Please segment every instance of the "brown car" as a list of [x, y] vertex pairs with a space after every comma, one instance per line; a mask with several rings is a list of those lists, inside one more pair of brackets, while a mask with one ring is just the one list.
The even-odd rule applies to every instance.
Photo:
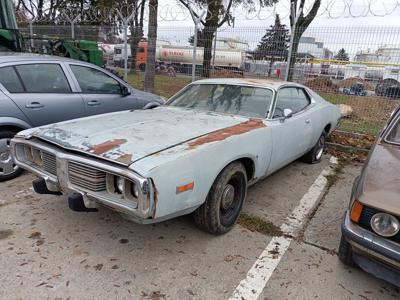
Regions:
[[359, 177], [354, 182], [349, 208], [345, 215], [342, 225], [342, 236], [339, 249], [339, 257], [341, 261], [350, 266], [356, 265], [380, 278], [400, 287], [400, 107], [393, 113], [378, 138], [374, 147], [371, 151]]

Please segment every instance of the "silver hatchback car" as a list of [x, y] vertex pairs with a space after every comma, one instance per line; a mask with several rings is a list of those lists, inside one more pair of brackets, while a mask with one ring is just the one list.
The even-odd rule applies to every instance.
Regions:
[[[9, 152], [10, 139], [18, 132], [25, 129], [82, 117], [132, 109], [146, 109], [158, 106], [165, 102], [158, 96], [135, 89], [115, 75], [94, 65], [75, 60], [60, 57], [30, 54], [14, 53], [0, 53], [0, 182], [17, 177], [21, 171], [14, 163]], [[99, 130], [103, 124], [99, 122]]]

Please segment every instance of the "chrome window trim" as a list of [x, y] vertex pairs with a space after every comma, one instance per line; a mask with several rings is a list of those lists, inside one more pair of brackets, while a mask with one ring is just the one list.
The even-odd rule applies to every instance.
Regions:
[[400, 122], [400, 114], [397, 115], [399, 116], [396, 116], [385, 130], [387, 132], [385, 132], [383, 137], [383, 141], [388, 144], [400, 146], [400, 143], [392, 142], [394, 141], [389, 141], [387, 138], [389, 134], [395, 125], [399, 122]]

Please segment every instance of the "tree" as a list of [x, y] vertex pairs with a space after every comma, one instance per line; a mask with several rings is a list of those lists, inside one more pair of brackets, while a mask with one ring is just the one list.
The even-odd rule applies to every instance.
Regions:
[[202, 31], [203, 35], [203, 45], [204, 49], [203, 60], [202, 75], [205, 77], [209, 77], [210, 67], [211, 69], [212, 47], [212, 42], [215, 36], [215, 33], [217, 29], [226, 23], [230, 25], [233, 24], [234, 19], [232, 15], [232, 8], [242, 5], [250, 10], [253, 10], [255, 4], [257, 3], [262, 7], [271, 5], [277, 2], [279, 0], [177, 0], [187, 8], [191, 9], [193, 5], [201, 9], [207, 9], [205, 20], [201, 20], [201, 22], [204, 27]]
[[137, 49], [140, 42], [144, 35], [143, 29], [145, 9], [146, 0], [133, 0], [132, 2], [134, 13], [134, 17], [132, 23], [130, 27], [131, 36], [130, 40], [131, 56], [131, 71], [136, 72], [136, 65]]
[[[198, 30], [197, 33], [197, 46], [200, 47], [204, 47], [204, 42], [203, 44], [204, 38], [203, 32], [202, 30]], [[194, 43], [194, 35], [193, 35], [189, 37], [188, 41], [193, 47]]]
[[269, 60], [270, 63], [268, 71], [268, 77], [270, 77], [272, 68], [275, 61], [285, 59], [287, 56], [287, 51], [289, 44], [289, 31], [284, 23], [283, 25], [278, 14], [276, 14], [275, 21], [274, 25], [271, 25], [269, 29], [267, 29], [265, 34], [262, 38], [254, 53], [254, 58], [259, 60], [264, 59]]
[[158, 0], [149, 0], [148, 38], [148, 43], [147, 54], [145, 75], [144, 84], [144, 89], [145, 91], [153, 93], [154, 91], [155, 67], [156, 51], [157, 29]]
[[[314, 19], [316, 16], [318, 11], [321, 4], [321, 0], [314, 0], [314, 1], [308, 14], [304, 17], [304, 10], [305, 0], [301, 0], [298, 6], [298, 0], [290, 0], [291, 6], [292, 7], [290, 15], [291, 35], [293, 35], [292, 40], [292, 50], [290, 59], [288, 80], [291, 81], [293, 76], [294, 68], [296, 60], [296, 56], [301, 36], [302, 36], [305, 31]], [[295, 29], [293, 33], [293, 26], [295, 23]]]
[[349, 61], [349, 56], [346, 52], [344, 48], [341, 48], [338, 52], [334, 57], [336, 60], [345, 61]]

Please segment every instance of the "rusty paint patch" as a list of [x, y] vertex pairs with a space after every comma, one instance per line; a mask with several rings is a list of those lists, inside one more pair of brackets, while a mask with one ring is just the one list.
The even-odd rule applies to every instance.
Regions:
[[125, 139], [117, 139], [113, 140], [110, 140], [100, 144], [93, 146], [89, 149], [89, 152], [94, 154], [99, 155], [109, 151], [127, 142], [127, 140]]
[[227, 138], [235, 135], [239, 135], [259, 128], [266, 127], [266, 126], [261, 119], [249, 119], [248, 121], [232, 126], [222, 129], [216, 131], [208, 134], [193, 141], [188, 144], [188, 149], [193, 149], [201, 145], [213, 142], [225, 140]]
[[131, 164], [132, 162], [132, 154], [126, 154], [122, 155], [116, 159], [116, 161], [126, 164]]

